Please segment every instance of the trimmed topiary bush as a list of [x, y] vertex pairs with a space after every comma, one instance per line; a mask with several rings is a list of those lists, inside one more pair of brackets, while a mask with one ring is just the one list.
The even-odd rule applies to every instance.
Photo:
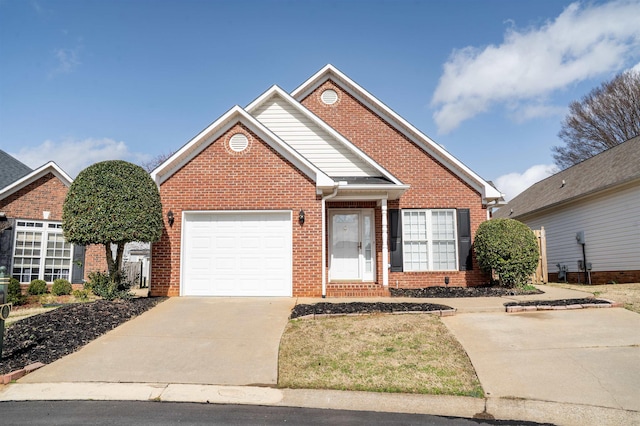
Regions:
[[7, 288], [8, 293], [7, 302], [17, 306], [24, 304], [26, 301], [26, 295], [22, 294], [20, 283], [17, 279], [12, 277], [9, 281], [8, 290]]
[[72, 291], [72, 285], [68, 280], [64, 279], [56, 279], [53, 283], [51, 293], [56, 296], [65, 295], [70, 295]]
[[30, 283], [27, 292], [31, 295], [38, 295], [45, 294], [47, 291], [47, 285], [45, 281], [37, 279], [30, 281]]
[[538, 264], [539, 254], [537, 239], [533, 231], [521, 222], [511, 219], [493, 219], [482, 223], [479, 227], [474, 240], [474, 250], [481, 268], [486, 272], [494, 271], [498, 274], [501, 285], [508, 287], [520, 286], [524, 285], [535, 270]]

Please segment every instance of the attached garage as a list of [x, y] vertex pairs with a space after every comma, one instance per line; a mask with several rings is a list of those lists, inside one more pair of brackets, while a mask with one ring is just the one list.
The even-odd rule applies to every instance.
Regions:
[[185, 296], [292, 296], [292, 211], [217, 211], [215, 212], [184, 212], [181, 261], [182, 278], [181, 294]]

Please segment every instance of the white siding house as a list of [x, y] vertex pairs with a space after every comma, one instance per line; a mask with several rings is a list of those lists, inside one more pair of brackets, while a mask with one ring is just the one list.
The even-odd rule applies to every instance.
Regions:
[[[523, 222], [533, 229], [545, 228], [547, 245], [547, 264], [551, 282], [557, 280], [560, 268], [566, 267], [568, 281], [585, 283], [590, 280], [593, 284], [613, 282], [640, 282], [640, 137], [636, 137], [583, 162], [560, 172], [532, 186], [516, 197], [494, 214], [496, 218], [512, 218]], [[585, 272], [579, 263], [585, 259], [592, 269]], [[579, 233], [585, 237], [582, 241], [576, 240]]]

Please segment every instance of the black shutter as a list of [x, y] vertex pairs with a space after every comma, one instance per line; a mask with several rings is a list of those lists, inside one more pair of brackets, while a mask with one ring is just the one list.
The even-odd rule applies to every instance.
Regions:
[[15, 219], [7, 219], [7, 221], [3, 221], [1, 224], [7, 227], [2, 231], [0, 231], [0, 266], [6, 267], [6, 272], [7, 276], [12, 276], [11, 263], [12, 265], [13, 248], [15, 228]]
[[471, 248], [472, 250], [470, 217], [470, 209], [458, 209], [457, 212], [458, 239], [459, 261], [459, 271], [472, 270], [473, 268], [472, 255]]
[[85, 255], [86, 247], [79, 245], [74, 245], [72, 264], [72, 271], [71, 282], [74, 284], [79, 284], [83, 283], [84, 275], [84, 271]]
[[391, 272], [402, 272], [403, 270], [402, 236], [402, 223], [401, 210], [397, 209], [389, 209], [389, 219], [390, 251], [390, 256]]

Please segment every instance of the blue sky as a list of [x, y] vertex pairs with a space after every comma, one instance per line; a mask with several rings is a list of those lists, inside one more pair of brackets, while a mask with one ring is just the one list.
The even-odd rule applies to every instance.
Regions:
[[640, 0], [577, 2], [554, 0], [332, 1], [78, 0], [0, 0], [0, 147], [33, 168], [53, 159], [72, 176], [91, 163], [117, 158], [139, 163], [175, 150], [234, 105], [245, 106], [275, 83], [289, 92], [330, 62], [485, 178], [493, 181], [510, 197], [551, 172], [553, 163], [550, 147], [561, 143], [557, 135], [569, 103], [626, 69], [640, 66]]

